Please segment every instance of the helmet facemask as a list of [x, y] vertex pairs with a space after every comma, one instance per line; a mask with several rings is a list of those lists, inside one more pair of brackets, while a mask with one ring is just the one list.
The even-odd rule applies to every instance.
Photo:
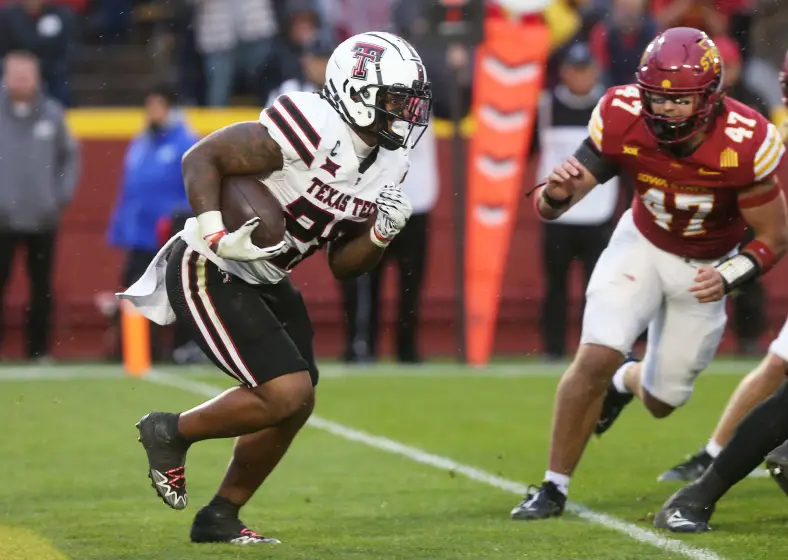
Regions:
[[[641, 82], [640, 87], [643, 118], [649, 131], [658, 142], [664, 144], [673, 144], [685, 142], [697, 134], [706, 130], [719, 105], [720, 95], [716, 93], [716, 87], [696, 88], [684, 90], [655, 88], [647, 86]], [[693, 97], [694, 111], [688, 116], [675, 117], [657, 113], [653, 110], [652, 103], [655, 98], [673, 99]]]
[[[373, 126], [377, 127], [378, 142], [381, 147], [390, 150], [394, 150], [405, 147], [412, 148], [418, 143], [426, 130], [429, 119], [432, 103], [432, 95], [430, 83], [414, 80], [411, 86], [397, 84], [390, 86], [372, 86], [361, 89], [358, 93], [358, 101], [365, 106], [374, 110], [376, 117]], [[375, 91], [375, 100], [371, 100]]]

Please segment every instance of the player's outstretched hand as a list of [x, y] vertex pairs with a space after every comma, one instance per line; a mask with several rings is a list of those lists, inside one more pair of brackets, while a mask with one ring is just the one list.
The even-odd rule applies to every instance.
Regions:
[[255, 245], [251, 239], [252, 232], [257, 228], [261, 221], [258, 216], [247, 221], [243, 226], [232, 232], [223, 230], [204, 237], [216, 255], [225, 259], [245, 262], [259, 260], [267, 260], [275, 257], [287, 251], [288, 247], [285, 240], [270, 247], [261, 248]]
[[697, 271], [694, 281], [696, 282], [689, 290], [696, 298], [700, 303], [707, 303], [719, 301], [725, 296], [725, 284], [722, 275], [715, 267], [709, 266], [701, 266]]
[[547, 179], [547, 193], [550, 197], [561, 200], [565, 199], [573, 195], [575, 191], [574, 179], [582, 179], [582, 166], [578, 160], [572, 156], [554, 169]]
[[412, 213], [412, 206], [406, 195], [402, 191], [400, 187], [396, 185], [388, 185], [384, 187], [376, 200], [377, 210], [377, 216], [373, 231], [375, 235], [381, 242], [386, 243], [390, 242], [405, 226]]

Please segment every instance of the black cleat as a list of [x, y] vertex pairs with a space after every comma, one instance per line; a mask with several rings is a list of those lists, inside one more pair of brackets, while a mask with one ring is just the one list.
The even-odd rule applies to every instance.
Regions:
[[[601, 413], [594, 430], [595, 435], [600, 436], [610, 429], [617, 418], [623, 410], [633, 399], [635, 395], [628, 393], [619, 393], [611, 381], [604, 400]], [[636, 359], [632, 353], [628, 353], [624, 363], [626, 364], [639, 362], [640, 360]]]
[[771, 477], [788, 496], [788, 440], [767, 455], [765, 459], [767, 469]]
[[528, 493], [521, 503], [512, 510], [510, 515], [513, 520], [535, 520], [544, 519], [561, 516], [565, 508], [567, 498], [557, 487], [554, 483], [545, 480], [540, 489], [533, 485], [529, 486]]
[[170, 507], [177, 510], [184, 509], [188, 502], [185, 474], [186, 453], [188, 449], [188, 444], [182, 441], [177, 432], [177, 421], [178, 415], [170, 413], [152, 412], [141, 419], [136, 425], [139, 432], [139, 439], [146, 451], [149, 465], [149, 476], [151, 484], [163, 501]]
[[697, 454], [687, 458], [687, 460], [675, 466], [658, 477], [658, 481], [662, 482], [667, 481], [680, 481], [691, 482], [696, 480], [701, 477], [713, 462], [713, 458], [702, 448]]
[[666, 502], [655, 517], [654, 526], [659, 529], [666, 529], [673, 532], [688, 533], [698, 533], [710, 531], [709, 521], [715, 509], [714, 503], [710, 505], [694, 497], [694, 490], [693, 485], [688, 485], [677, 492]]
[[619, 393], [611, 383], [607, 391], [603, 404], [601, 413], [594, 430], [595, 435], [600, 436], [610, 429], [617, 418], [623, 410], [634, 398], [634, 394], [629, 394]]
[[198, 511], [191, 528], [190, 538], [193, 543], [227, 543], [239, 545], [280, 544], [280, 541], [275, 538], [265, 537], [249, 529], [236, 517], [227, 517], [213, 510], [209, 506]]

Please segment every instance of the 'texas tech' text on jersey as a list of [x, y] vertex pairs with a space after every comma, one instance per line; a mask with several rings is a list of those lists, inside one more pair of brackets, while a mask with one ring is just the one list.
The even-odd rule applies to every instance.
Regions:
[[701, 259], [715, 259], [726, 255], [741, 242], [746, 225], [740, 214], [737, 197], [740, 190], [772, 176], [778, 168], [786, 152], [776, 127], [754, 110], [730, 98], [724, 99], [722, 109], [708, 128], [703, 143], [688, 157], [679, 157], [659, 145], [649, 132], [640, 113], [640, 91], [634, 86], [610, 88], [598, 104], [589, 123], [589, 135], [596, 148], [633, 180], [637, 191], [633, 205], [634, 223], [647, 239], [660, 249], [688, 258]]
[[353, 132], [334, 109], [316, 93], [293, 93], [279, 97], [273, 105], [261, 112], [260, 121], [283, 151], [284, 167], [262, 180], [285, 209], [288, 251], [271, 261], [241, 262], [226, 261], [227, 271], [250, 283], [275, 283], [282, 279], [300, 262], [346, 230], [349, 224], [366, 221], [376, 210], [375, 201], [384, 186], [400, 183], [408, 168], [408, 149], [391, 150], [379, 149], [373, 163], [364, 170], [354, 148]]

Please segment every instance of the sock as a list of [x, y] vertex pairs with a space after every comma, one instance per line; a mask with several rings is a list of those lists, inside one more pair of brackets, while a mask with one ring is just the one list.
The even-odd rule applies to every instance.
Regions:
[[788, 381], [786, 381], [775, 394], [753, 409], [742, 421], [738, 427], [734, 436], [718, 455], [711, 467], [697, 482], [698, 486], [704, 497], [715, 502], [733, 486], [752, 472], [765, 458], [767, 454], [788, 439]]
[[206, 507], [214, 511], [223, 517], [234, 519], [238, 518], [239, 512], [241, 506], [235, 504], [223, 497], [217, 494]]
[[713, 458], [715, 458], [719, 455], [722, 450], [722, 446], [719, 445], [714, 439], [710, 439], [705, 448], [706, 453]]
[[166, 418], [167, 429], [167, 433], [172, 435], [171, 436], [172, 441], [186, 448], [190, 446], [192, 442], [186, 439], [181, 433], [178, 428], [180, 413], [176, 414], [168, 414]]
[[568, 496], [568, 488], [570, 481], [570, 476], [561, 474], [548, 470], [545, 474], [544, 480], [551, 482], [559, 489], [564, 496]]
[[612, 381], [616, 391], [622, 394], [627, 394], [631, 393], [626, 387], [624, 383], [625, 375], [629, 368], [632, 364], [632, 362], [626, 362], [617, 370], [613, 377]]

